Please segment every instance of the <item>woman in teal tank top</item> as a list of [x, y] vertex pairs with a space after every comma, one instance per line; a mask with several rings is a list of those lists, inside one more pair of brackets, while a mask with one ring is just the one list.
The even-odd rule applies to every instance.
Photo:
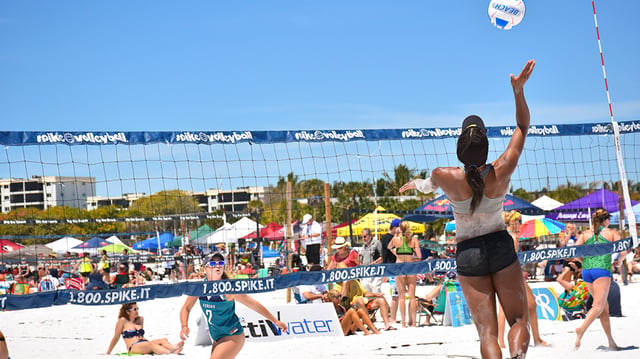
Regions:
[[[597, 256], [588, 256], [584, 258], [582, 273], [583, 279], [586, 283], [589, 292], [593, 298], [593, 304], [591, 308], [588, 312], [582, 325], [576, 329], [577, 338], [575, 344], [576, 349], [580, 346], [582, 337], [590, 325], [599, 317], [601, 322], [602, 327], [607, 337], [609, 347], [614, 350], [619, 349], [612, 336], [609, 313], [609, 308], [607, 299], [611, 282], [611, 254], [606, 254]], [[577, 241], [577, 245], [588, 244], [596, 244], [616, 241], [620, 239], [618, 232], [607, 228], [610, 223], [610, 215], [608, 211], [604, 209], [597, 209], [592, 217], [592, 226], [598, 230], [587, 230], [581, 234]]]
[[[188, 296], [180, 312], [181, 331], [180, 336], [182, 340], [186, 340], [190, 333], [188, 322], [190, 312], [195, 303], [199, 301], [205, 315], [213, 342], [210, 359], [219, 358], [235, 358], [241, 350], [245, 341], [245, 336], [238, 317], [235, 313], [235, 301], [239, 302], [263, 316], [284, 332], [288, 330], [287, 325], [279, 320], [260, 303], [246, 294], [221, 294], [217, 295]], [[225, 266], [224, 256], [217, 252], [207, 256], [204, 261], [206, 281], [215, 281], [229, 279], [224, 270]]]

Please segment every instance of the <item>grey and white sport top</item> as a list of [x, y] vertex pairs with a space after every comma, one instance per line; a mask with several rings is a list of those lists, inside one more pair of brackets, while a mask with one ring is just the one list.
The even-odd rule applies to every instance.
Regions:
[[[506, 229], [502, 216], [502, 212], [504, 196], [496, 198], [489, 198], [484, 193], [481, 201], [473, 214], [471, 214], [471, 205], [472, 197], [461, 201], [450, 201], [456, 223], [456, 240], [459, 241]], [[492, 167], [489, 163], [481, 173], [481, 177], [484, 179]]]

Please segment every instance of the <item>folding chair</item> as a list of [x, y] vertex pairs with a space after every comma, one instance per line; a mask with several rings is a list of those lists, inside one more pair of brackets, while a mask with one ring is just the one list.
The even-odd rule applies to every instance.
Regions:
[[417, 308], [417, 319], [418, 325], [422, 325], [419, 323], [423, 323], [423, 317], [430, 325], [430, 318], [432, 317], [432, 313], [435, 306], [434, 304], [420, 297], [416, 297], [418, 307]]
[[65, 289], [84, 290], [84, 281], [80, 278], [67, 278], [65, 281]]
[[422, 322], [421, 321], [423, 317], [431, 317], [437, 325], [443, 325], [444, 316], [446, 303], [446, 297], [447, 287], [444, 283], [441, 288], [437, 298], [435, 304], [428, 301], [422, 298], [418, 298], [418, 322]]

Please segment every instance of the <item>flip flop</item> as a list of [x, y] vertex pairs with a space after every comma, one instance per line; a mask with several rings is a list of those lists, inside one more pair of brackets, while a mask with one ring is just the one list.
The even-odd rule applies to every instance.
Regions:
[[386, 331], [398, 330], [394, 327], [392, 326], [387, 327], [389, 328], [385, 328], [385, 332]]

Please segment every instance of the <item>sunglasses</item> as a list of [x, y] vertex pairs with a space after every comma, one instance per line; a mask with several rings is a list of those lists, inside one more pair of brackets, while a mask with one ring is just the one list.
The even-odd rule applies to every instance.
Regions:
[[130, 308], [129, 311], [133, 311], [137, 312], [139, 309], [140, 308], [136, 307], [134, 308]]
[[225, 265], [225, 261], [209, 261], [209, 262], [205, 264], [209, 267], [224, 267]]

